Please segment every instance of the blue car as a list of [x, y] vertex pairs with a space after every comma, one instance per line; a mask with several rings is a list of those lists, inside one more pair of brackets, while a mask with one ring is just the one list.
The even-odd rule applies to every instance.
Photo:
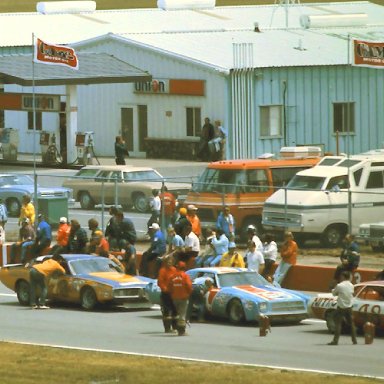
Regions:
[[[260, 315], [268, 316], [272, 322], [282, 321], [291, 322], [299, 322], [308, 317], [307, 305], [309, 298], [308, 296], [299, 292], [288, 290], [272, 284], [265, 280], [261, 275], [256, 272], [238, 268], [217, 267], [213, 268], [197, 268], [186, 271], [193, 283], [197, 278], [201, 283], [202, 277], [212, 278], [214, 284], [213, 288], [205, 295], [205, 309], [207, 314], [213, 317], [224, 318], [229, 319], [231, 323], [238, 324], [245, 322], [251, 322], [259, 320]], [[150, 301], [155, 304], [159, 304], [160, 300], [160, 290], [155, 281], [146, 286]]]

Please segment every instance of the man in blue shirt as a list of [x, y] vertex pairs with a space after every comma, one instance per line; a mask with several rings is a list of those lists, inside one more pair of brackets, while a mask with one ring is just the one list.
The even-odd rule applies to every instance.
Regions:
[[149, 249], [143, 253], [140, 268], [140, 275], [149, 277], [149, 271], [148, 264], [152, 261], [156, 260], [156, 265], [154, 274], [154, 278], [156, 278], [162, 262], [161, 256], [163, 256], [166, 252], [166, 239], [160, 228], [159, 224], [153, 223], [149, 226], [149, 230], [151, 238], [151, 245]]
[[217, 219], [216, 226], [217, 228], [222, 230], [228, 239], [232, 240], [233, 241], [234, 240], [235, 232], [235, 221], [233, 216], [230, 212], [230, 207], [228, 206], [224, 206], [223, 210], [219, 215]]
[[31, 252], [33, 258], [39, 256], [46, 248], [50, 246], [52, 239], [52, 234], [51, 227], [45, 219], [44, 214], [38, 214], [38, 224], [35, 242], [32, 247]]

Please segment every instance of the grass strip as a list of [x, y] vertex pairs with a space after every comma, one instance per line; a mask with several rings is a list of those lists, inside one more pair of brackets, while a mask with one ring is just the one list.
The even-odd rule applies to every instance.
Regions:
[[121, 354], [85, 351], [17, 344], [1, 342], [0, 346], [2, 353], [0, 369], [0, 383], [5, 384], [41, 384], [50, 383], [64, 384], [68, 383], [85, 384], [110, 384], [114, 383], [157, 384], [166, 384], [180, 382], [184, 384], [204, 383], [217, 384], [233, 384], [237, 383], [246, 384], [305, 384], [357, 384], [382, 383], [381, 380], [325, 374], [288, 371], [284, 370], [189, 362], [156, 358], [130, 356]]

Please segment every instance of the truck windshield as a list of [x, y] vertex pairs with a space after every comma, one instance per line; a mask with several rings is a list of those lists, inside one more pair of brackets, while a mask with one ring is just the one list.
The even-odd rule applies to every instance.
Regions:
[[234, 193], [265, 192], [269, 190], [267, 175], [265, 170], [261, 169], [251, 169], [247, 170], [241, 169], [219, 169], [207, 168], [198, 179], [198, 181], [193, 184], [192, 191], [197, 192]]
[[289, 189], [293, 189], [314, 190], [321, 190], [323, 186], [326, 179], [325, 177], [307, 176], [296, 175], [289, 183], [287, 187]]

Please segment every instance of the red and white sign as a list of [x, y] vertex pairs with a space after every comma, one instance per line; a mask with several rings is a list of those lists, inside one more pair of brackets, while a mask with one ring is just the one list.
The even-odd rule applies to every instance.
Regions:
[[67, 47], [58, 45], [54, 45], [46, 43], [37, 37], [35, 40], [34, 55], [34, 61], [37, 63], [42, 63], [52, 65], [60, 65], [68, 67], [72, 69], [78, 70], [79, 66], [78, 59], [74, 50], [74, 49]]
[[357, 66], [363, 66], [375, 68], [384, 68], [384, 42], [380, 42], [364, 41], [360, 40], [352, 39], [352, 65]]

